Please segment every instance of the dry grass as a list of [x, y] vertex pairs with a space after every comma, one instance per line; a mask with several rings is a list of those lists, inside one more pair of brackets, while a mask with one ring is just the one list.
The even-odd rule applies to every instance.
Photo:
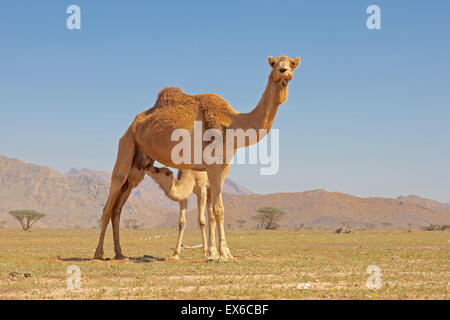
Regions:
[[[91, 258], [97, 242], [98, 230], [35, 230], [29, 232], [14, 230], [0, 230], [0, 299], [449, 299], [450, 263], [450, 233], [445, 231], [426, 232], [422, 231], [405, 232], [401, 231], [362, 231], [340, 235], [325, 230], [315, 231], [240, 231], [230, 230], [227, 234], [232, 253], [236, 257], [236, 261], [206, 263], [199, 249], [182, 251], [180, 261], [169, 260], [171, 252], [168, 246], [174, 246], [176, 239], [176, 230], [122, 230], [122, 246], [125, 254], [134, 257], [149, 255], [166, 258], [166, 261], [142, 263], [130, 261], [61, 261], [56, 258]], [[366, 268], [370, 265], [380, 266], [382, 273], [382, 290], [369, 290], [366, 286]], [[81, 290], [66, 290], [67, 267], [73, 264], [80, 266], [82, 274]], [[185, 244], [192, 245], [200, 243], [199, 231], [187, 231]], [[113, 257], [111, 234], [108, 230], [105, 251], [105, 257]], [[298, 283], [311, 283], [311, 288], [300, 290], [296, 289]]]

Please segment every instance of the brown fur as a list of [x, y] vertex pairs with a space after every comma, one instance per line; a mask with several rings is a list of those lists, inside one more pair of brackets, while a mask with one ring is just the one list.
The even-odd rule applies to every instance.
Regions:
[[[120, 141], [118, 154], [111, 180], [111, 187], [108, 199], [103, 211], [102, 222], [102, 228], [98, 245], [95, 254], [95, 258], [101, 258], [103, 254], [103, 244], [106, 227], [111, 219], [113, 224], [114, 245], [117, 259], [124, 258], [120, 249], [119, 232], [120, 212], [130, 192], [142, 179], [145, 171], [157, 161], [168, 167], [206, 171], [208, 176], [210, 188], [208, 195], [213, 213], [209, 215], [210, 222], [209, 239], [209, 252], [212, 258], [217, 257], [215, 242], [215, 235], [216, 221], [218, 226], [220, 245], [219, 249], [221, 257], [225, 259], [232, 257], [225, 240], [224, 223], [224, 211], [222, 199], [222, 187], [229, 170], [229, 164], [194, 164], [193, 158], [189, 164], [176, 164], [172, 162], [171, 155], [172, 150], [180, 141], [171, 141], [171, 136], [174, 130], [182, 128], [189, 131], [192, 141], [195, 121], [203, 121], [203, 131], [211, 128], [220, 129], [228, 128], [235, 129], [263, 129], [270, 130], [279, 106], [286, 101], [288, 92], [288, 82], [292, 79], [294, 70], [301, 63], [299, 58], [292, 59], [286, 56], [281, 56], [277, 58], [269, 57], [268, 62], [272, 69], [267, 85], [262, 97], [254, 110], [248, 113], [239, 113], [230, 106], [226, 100], [215, 94], [188, 95], [179, 88], [165, 88], [159, 92], [155, 105], [150, 109], [138, 114], [133, 122]], [[202, 148], [207, 147], [204, 142]], [[258, 136], [258, 141], [263, 137]]]

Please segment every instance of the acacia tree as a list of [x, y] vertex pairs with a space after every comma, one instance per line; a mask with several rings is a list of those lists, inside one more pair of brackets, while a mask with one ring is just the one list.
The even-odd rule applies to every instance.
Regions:
[[129, 219], [124, 221], [125, 223], [125, 227], [126, 229], [130, 229], [137, 230], [142, 228], [143, 226], [143, 224], [138, 222], [136, 219]]
[[24, 231], [26, 231], [30, 229], [34, 223], [41, 219], [41, 218], [45, 217], [45, 214], [32, 210], [14, 210], [9, 212], [10, 216], [11, 215], [18, 220], [22, 227]]
[[277, 223], [282, 216], [286, 213], [274, 207], [263, 207], [259, 209], [258, 210], [258, 214], [252, 217], [254, 219], [258, 221], [259, 225], [259, 227], [266, 229], [275, 229], [279, 227], [279, 224]]
[[241, 219], [235, 221], [239, 224], [239, 228], [242, 229], [244, 224], [248, 221]]

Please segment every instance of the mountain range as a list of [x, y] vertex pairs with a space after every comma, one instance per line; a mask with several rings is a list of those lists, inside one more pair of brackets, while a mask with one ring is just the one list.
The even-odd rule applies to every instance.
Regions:
[[[322, 190], [314, 190], [302, 192], [263, 194], [254, 194], [242, 186], [228, 179], [224, 186], [224, 200], [227, 228], [234, 228], [239, 225], [238, 220], [245, 220], [244, 227], [256, 227], [256, 221], [252, 218], [259, 207], [272, 206], [283, 210], [286, 214], [280, 221], [280, 225], [285, 228], [312, 227], [333, 228], [345, 221], [352, 226], [362, 226], [366, 225], [379, 226], [406, 227], [410, 225], [416, 227], [432, 224], [450, 224], [450, 205], [412, 195], [395, 199], [378, 197], [362, 198], [338, 192], [329, 192]], [[49, 167], [37, 165], [0, 155], [0, 221], [6, 221], [6, 227], [19, 227], [18, 223], [7, 213], [12, 209], [32, 209], [44, 212], [47, 216], [37, 223], [35, 227], [48, 228], [94, 228], [98, 226], [104, 204], [108, 196], [110, 173], [88, 169], [73, 169], [63, 174]], [[122, 220], [135, 219], [148, 228], [169, 228], [177, 226], [178, 216], [178, 204], [168, 199], [156, 183], [148, 177], [133, 191], [123, 209]], [[194, 198], [190, 202], [189, 212], [187, 216], [187, 226], [195, 229], [197, 217]]]

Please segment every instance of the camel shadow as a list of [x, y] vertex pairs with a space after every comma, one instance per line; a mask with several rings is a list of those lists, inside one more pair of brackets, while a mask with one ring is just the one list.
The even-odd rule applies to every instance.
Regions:
[[[163, 261], [167, 260], [165, 258], [157, 257], [149, 255], [144, 255], [141, 257], [126, 257], [128, 261], [130, 261], [136, 263], [148, 263], [158, 261]], [[89, 258], [74, 257], [62, 258], [59, 256], [57, 256], [57, 260], [67, 262], [78, 262], [99, 261], [117, 261], [110, 258], [95, 259]]]
[[[57, 256], [57, 260], [67, 262], [80, 262], [91, 261], [94, 259], [88, 258], [71, 257], [69, 258], [62, 258], [59, 256]], [[111, 259], [101, 259], [105, 261], [109, 260]]]

